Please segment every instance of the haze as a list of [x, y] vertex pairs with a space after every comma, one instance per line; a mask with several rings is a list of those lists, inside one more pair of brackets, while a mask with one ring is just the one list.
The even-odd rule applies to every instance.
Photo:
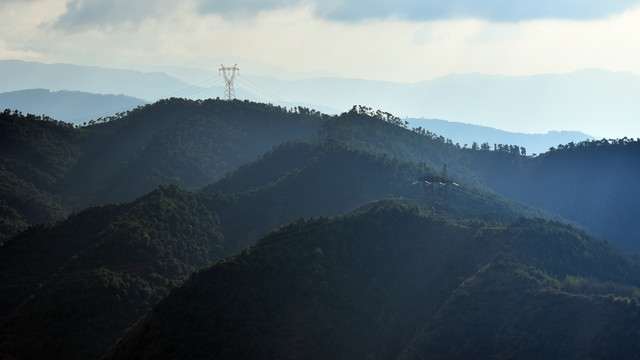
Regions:
[[[640, 75], [640, 47], [636, 41], [640, 32], [640, 1], [500, 1], [484, 2], [467, 0], [445, 1], [330, 1], [308, 0], [239, 1], [95, 0], [3, 0], [0, 5], [0, 59], [14, 59], [47, 63], [61, 63], [168, 72], [176, 67], [216, 71], [222, 61], [241, 63], [242, 74], [269, 76], [290, 80], [326, 76], [395, 82], [415, 83], [448, 75], [476, 73], [515, 76], [528, 76], [544, 74], [565, 74], [589, 68]], [[546, 126], [546, 130], [581, 130], [598, 137], [640, 137], [636, 114], [628, 112], [585, 127], [577, 116], [559, 129]], [[512, 122], [499, 126], [512, 131], [531, 131], [533, 119], [519, 120], [514, 116]], [[487, 118], [475, 119], [469, 114], [447, 119], [493, 126]], [[589, 82], [584, 87], [600, 88], [611, 83]], [[440, 114], [409, 114], [430, 117]], [[541, 111], [539, 117], [554, 115]]]

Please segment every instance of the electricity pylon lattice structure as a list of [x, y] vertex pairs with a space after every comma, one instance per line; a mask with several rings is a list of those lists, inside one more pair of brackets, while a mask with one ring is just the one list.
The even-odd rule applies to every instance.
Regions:
[[[444, 164], [441, 176], [431, 176], [425, 175], [416, 180], [413, 184], [420, 184], [424, 187], [425, 191], [425, 198], [428, 194], [427, 191], [427, 187], [431, 187], [431, 192], [435, 195], [435, 190], [434, 186], [437, 185], [438, 192], [436, 196], [441, 199], [447, 202], [448, 194], [448, 190], [451, 184], [456, 187], [461, 186], [452, 179], [448, 177], [446, 169], [446, 164]], [[428, 171], [426, 165], [422, 163], [426, 174]]]
[[220, 74], [221, 72], [224, 77], [225, 83], [225, 89], [224, 100], [232, 100], [236, 98], [233, 84], [236, 74], [239, 74], [239, 68], [237, 68], [237, 63], [232, 67], [225, 67], [223, 64], [219, 71]]

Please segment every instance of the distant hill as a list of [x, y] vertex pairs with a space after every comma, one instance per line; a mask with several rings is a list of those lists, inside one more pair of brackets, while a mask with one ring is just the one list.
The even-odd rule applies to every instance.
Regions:
[[18, 110], [24, 113], [29, 113], [39, 115], [46, 115], [60, 121], [81, 125], [90, 121], [115, 115], [115, 114], [132, 110], [147, 103], [143, 100], [123, 95], [105, 95], [88, 93], [77, 91], [52, 91], [44, 89], [31, 89], [0, 93], [0, 108]]
[[[150, 101], [173, 96], [187, 95], [202, 89], [159, 72], [144, 72], [67, 64], [47, 64], [14, 60], [0, 60], [0, 76], [3, 80], [0, 86], [0, 92], [8, 92], [31, 89], [47, 89], [53, 91], [75, 91], [99, 94], [107, 94], [124, 95]], [[215, 97], [215, 93], [203, 93], [201, 97]], [[223, 90], [218, 92], [223, 95]]]
[[274, 95], [260, 97], [261, 101], [267, 101], [279, 104], [281, 100], [318, 104], [335, 109], [337, 113], [356, 104], [372, 106], [394, 114], [402, 118], [433, 118], [462, 123], [478, 124], [511, 132], [530, 133], [545, 133], [549, 131], [579, 131], [598, 138], [627, 137], [640, 138], [640, 124], [636, 120], [640, 115], [640, 106], [635, 102], [634, 94], [640, 93], [640, 76], [631, 73], [606, 71], [597, 69], [584, 69], [566, 74], [549, 74], [526, 76], [505, 76], [473, 73], [469, 74], [454, 74], [413, 83], [402, 83], [330, 77], [286, 81], [272, 78], [246, 75], [248, 82], [237, 81], [237, 88], [249, 90], [257, 86]]
[[[579, 131], [598, 138], [627, 137], [640, 138], [640, 126], [636, 120], [640, 115], [640, 109], [633, 95], [640, 92], [640, 76], [631, 73], [606, 71], [597, 69], [585, 69], [566, 74], [549, 74], [529, 76], [507, 76], [480, 74], [454, 74], [413, 83], [402, 83], [320, 76], [284, 80], [276, 77], [287, 75], [274, 69], [268, 71], [278, 76], [253, 75], [266, 67], [258, 65], [247, 68], [239, 63], [242, 73], [234, 80], [237, 98], [289, 107], [303, 106], [313, 108], [328, 114], [337, 114], [355, 104], [373, 106], [401, 117], [444, 119], [448, 121], [482, 125], [511, 132], [540, 134], [552, 131]], [[40, 88], [52, 90], [67, 90], [103, 94], [121, 94], [151, 101], [172, 97], [199, 99], [222, 97], [224, 93], [224, 81], [215, 67], [206, 70], [166, 68], [168, 75], [155, 68], [151, 71], [139, 71], [93, 67], [65, 64], [46, 64], [2, 59], [0, 63], [0, 92]], [[530, 153], [539, 153], [543, 150], [523, 144], [518, 144], [530, 148]], [[511, 143], [503, 140], [495, 143]]]
[[475, 224], [446, 222], [425, 216], [416, 209], [391, 202], [382, 202], [342, 217], [300, 220], [269, 234], [247, 250], [198, 272], [168, 296], [131, 328], [105, 358], [170, 359], [174, 358], [233, 359], [278, 358], [301, 359], [418, 359], [436, 357], [455, 358], [528, 358], [532, 354], [543, 354], [548, 358], [570, 358], [636, 357], [639, 349], [636, 332], [639, 314], [637, 310], [640, 262], [610, 245], [568, 226], [537, 220], [523, 220], [497, 227]]
[[435, 119], [424, 119], [408, 118], [403, 120], [409, 122], [408, 126], [411, 128], [421, 127], [436, 134], [441, 135], [463, 146], [472, 147], [474, 142], [479, 145], [486, 142], [492, 147], [496, 144], [501, 144], [518, 145], [525, 148], [529, 154], [539, 154], [548, 151], [551, 147], [555, 147], [561, 144], [575, 143], [590, 140], [595, 140], [592, 136], [576, 131], [551, 131], [544, 134], [530, 134], [509, 132], [489, 127], [477, 125], [461, 123]]

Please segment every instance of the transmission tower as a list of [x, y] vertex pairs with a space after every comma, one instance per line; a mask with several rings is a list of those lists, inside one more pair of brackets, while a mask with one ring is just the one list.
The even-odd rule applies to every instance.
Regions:
[[232, 67], [225, 67], [224, 65], [219, 69], [219, 73], [223, 74], [225, 81], [225, 89], [224, 100], [232, 100], [236, 98], [233, 84], [236, 74], [239, 74], [239, 68], [237, 68], [237, 63]]

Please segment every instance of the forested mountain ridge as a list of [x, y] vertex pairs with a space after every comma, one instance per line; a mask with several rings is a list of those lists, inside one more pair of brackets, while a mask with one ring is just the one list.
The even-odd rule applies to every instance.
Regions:
[[[59, 219], [72, 209], [78, 212], [57, 223], [34, 226], [14, 237], [9, 233], [36, 221], [24, 215], [48, 209], [24, 196], [0, 198], [5, 219], [17, 219], [0, 248], [0, 287], [11, 290], [1, 300], [0, 355], [19, 358], [40, 358], [50, 348], [49, 357], [94, 359], [102, 356], [119, 336], [173, 287], [198, 268], [237, 253], [273, 229], [294, 221], [288, 228], [308, 233], [304, 225], [315, 222], [342, 231], [341, 220], [371, 218], [359, 224], [380, 223], [374, 226], [354, 227], [337, 237], [360, 244], [345, 251], [331, 277], [346, 294], [332, 294], [336, 301], [351, 296], [346, 310], [358, 307], [358, 293], [375, 294], [381, 283], [368, 282], [377, 265], [357, 260], [361, 253], [383, 262], [386, 254], [396, 254], [383, 280], [394, 290], [361, 302], [366, 306], [351, 319], [340, 307], [324, 313], [324, 292], [291, 306], [306, 320], [303, 304], [317, 298], [322, 310], [312, 316], [323, 323], [315, 329], [289, 318], [285, 336], [298, 327], [340, 346], [311, 352], [328, 355], [347, 354], [389, 358], [382, 354], [434, 353], [432, 344], [443, 329], [427, 321], [437, 309], [460, 311], [458, 297], [466, 291], [489, 303], [488, 293], [502, 291], [494, 287], [475, 294], [481, 274], [493, 274], [486, 284], [499, 284], [502, 275], [509, 285], [513, 274], [529, 274], [504, 291], [548, 291], [542, 301], [565, 301], [565, 291], [587, 300], [584, 309], [619, 311], [633, 319], [635, 314], [600, 306], [605, 290], [634, 302], [637, 297], [636, 259], [571, 227], [538, 220], [513, 221], [519, 217], [560, 218], [526, 204], [500, 197], [497, 193], [516, 199], [546, 200], [541, 206], [549, 208], [570, 202], [582, 207], [588, 199], [578, 192], [553, 190], [560, 178], [570, 186], [594, 173], [588, 186], [616, 186], [623, 178], [634, 175], [637, 141], [627, 139], [563, 145], [537, 157], [529, 157], [520, 146], [483, 143], [466, 149], [425, 129], [407, 129], [407, 124], [390, 114], [358, 106], [336, 117], [301, 108], [288, 109], [242, 101], [168, 99], [82, 127], [9, 111], [2, 113], [6, 147], [0, 147], [4, 178], [14, 182], [17, 195], [29, 188], [42, 192], [55, 209], [45, 219]], [[289, 255], [265, 259], [265, 285], [270, 274], [297, 272], [287, 267], [317, 251], [296, 247], [294, 240], [272, 245]], [[633, 231], [633, 216], [614, 216], [636, 204], [600, 202], [597, 210], [614, 214], [608, 219], [619, 231]], [[274, 292], [294, 286], [291, 299], [304, 295], [306, 270], [293, 280], [274, 283]], [[435, 246], [421, 250], [402, 246], [432, 231], [438, 234]], [[420, 177], [442, 177], [443, 164], [448, 164], [448, 178], [461, 186], [420, 183]], [[423, 273], [430, 269], [423, 283], [408, 284], [392, 274]], [[564, 208], [567, 217], [588, 229], [594, 222]], [[348, 342], [350, 333], [370, 334], [377, 343]], [[239, 301], [251, 302], [256, 295], [234, 283], [227, 288], [240, 290]], [[305, 220], [299, 218], [340, 215], [369, 203], [351, 216]], [[350, 320], [368, 322], [371, 329], [349, 329]], [[118, 205], [102, 205], [79, 211], [87, 205], [135, 199]], [[606, 239], [616, 240], [612, 227], [604, 227]], [[485, 329], [501, 334], [503, 322]], [[637, 239], [629, 235], [622, 244], [637, 245]], [[267, 322], [275, 321], [268, 313], [255, 315]], [[333, 322], [341, 329], [334, 334], [327, 326]], [[377, 316], [374, 307], [383, 303], [386, 308]], [[383, 198], [395, 198], [397, 202], [377, 204]], [[363, 280], [363, 284], [349, 285], [350, 278]], [[526, 306], [527, 298], [510, 297]], [[241, 315], [222, 307], [232, 318]], [[374, 239], [369, 248], [362, 236]], [[635, 188], [623, 189], [633, 198]], [[233, 259], [254, 259], [245, 254]], [[169, 183], [200, 191], [187, 191]], [[277, 308], [277, 300], [264, 306]], [[415, 304], [428, 303], [428, 311]], [[592, 167], [581, 165], [594, 158]], [[538, 316], [534, 311], [521, 319]], [[255, 275], [251, 269], [246, 284]], [[438, 292], [429, 299], [427, 291]], [[446, 279], [439, 283], [430, 276]], [[608, 163], [607, 171], [597, 171]]]
[[[48, 119], [27, 116], [6, 111], [2, 115], [9, 123], [26, 125], [28, 132], [4, 125], [6, 141], [0, 156], [4, 164], [2, 175], [6, 184], [2, 207], [2, 237], [6, 240], [28, 224], [57, 219], [66, 213], [91, 205], [130, 200], [151, 190], [160, 184], [173, 183], [192, 190], [210, 183], [282, 142], [294, 139], [338, 140], [358, 149], [427, 165], [435, 170], [447, 163], [451, 177], [470, 186], [488, 189], [498, 194], [540, 207], [580, 224], [590, 231], [634, 251], [638, 251], [636, 234], [640, 225], [634, 218], [640, 205], [630, 201], [640, 195], [627, 179], [634, 179], [640, 171], [637, 161], [639, 149], [636, 139], [604, 140], [562, 145], [536, 157], [526, 156], [526, 150], [516, 145], [482, 143], [466, 148], [425, 129], [408, 129], [406, 123], [390, 114], [358, 106], [338, 116], [329, 116], [304, 108], [289, 109], [242, 101], [168, 99], [80, 128]], [[37, 137], [44, 129], [55, 136]], [[23, 134], [37, 134], [26, 141]], [[26, 159], [24, 154], [41, 154]], [[17, 147], [16, 141], [27, 142]]]
[[85, 154], [79, 167], [68, 176], [67, 183], [85, 187], [83, 196], [92, 196], [95, 203], [127, 200], [146, 193], [158, 185], [171, 183], [191, 189], [206, 185], [246, 162], [254, 159], [272, 147], [284, 141], [299, 138], [309, 138], [322, 121], [322, 115], [314, 112], [298, 113], [279, 107], [240, 101], [167, 99], [134, 111], [119, 119], [95, 126], [95, 131], [101, 136], [100, 145]]
[[[568, 358], [601, 357], [611, 354], [638, 357], [638, 337], [637, 330], [640, 261], [609, 244], [566, 225], [538, 220], [522, 220], [496, 227], [466, 222], [454, 223], [424, 215], [418, 209], [391, 202], [383, 202], [342, 217], [300, 220], [269, 234], [248, 249], [198, 272], [164, 299], [120, 340], [106, 358], [168, 359], [178, 357], [229, 359], [271, 358], [305, 359], [490, 358], [496, 356], [510, 358], [564, 357]], [[593, 327], [576, 341], [569, 330], [575, 326]], [[563, 316], [553, 317], [544, 310], [554, 308]], [[514, 313], [519, 317], [500, 316]]]
[[58, 219], [65, 215], [65, 209], [59, 197], [60, 192], [57, 184], [75, 163], [82, 152], [82, 148], [86, 143], [86, 133], [79, 129], [75, 129], [72, 125], [45, 118], [13, 112], [7, 109], [0, 113], [0, 188], [0, 241], [5, 240], [30, 224], [39, 223]]
[[181, 190], [174, 186], [160, 188], [131, 203], [103, 206], [86, 210], [57, 224], [32, 228], [0, 247], [0, 286], [5, 296], [2, 305], [2, 330], [0, 334], [0, 354], [23, 359], [40, 359], [50, 349], [56, 349], [46, 356], [52, 358], [96, 359], [132, 324], [172, 288], [193, 271], [230, 253], [219, 228], [220, 220], [212, 209], [215, 199]]
[[[522, 204], [514, 203], [491, 194], [463, 186], [451, 192], [447, 207], [435, 209], [429, 205], [438, 199], [435, 195], [425, 198], [424, 188], [412, 184], [424, 171], [422, 166], [364, 152], [334, 141], [312, 142], [292, 141], [279, 146], [200, 192], [189, 192], [173, 186], [159, 188], [133, 202], [95, 207], [80, 212], [56, 224], [32, 227], [0, 247], [0, 286], [7, 294], [2, 303], [1, 314], [6, 316], [0, 327], [0, 352], [24, 359], [35, 358], [47, 347], [58, 346], [58, 358], [96, 358], [129, 326], [173, 284], [177, 284], [193, 270], [239, 251], [257, 241], [264, 233], [302, 217], [343, 214], [364, 203], [391, 196], [402, 198], [404, 203], [423, 204], [436, 216], [448, 215], [455, 218], [476, 217], [476, 222], [510, 221], [520, 216], [552, 216]], [[37, 320], [46, 313], [67, 314], [75, 308], [86, 309], [81, 313], [66, 317], [53, 317], [46, 323]], [[64, 330], [64, 339], [54, 335], [51, 329]], [[87, 324], [86, 331], [76, 332], [77, 323]], [[77, 345], [90, 342], [90, 347]]]
[[[57, 219], [66, 213], [92, 205], [132, 199], [154, 189], [157, 185], [174, 183], [185, 188], [194, 189], [210, 183], [282, 142], [294, 139], [338, 140], [358, 149], [427, 165], [435, 170], [448, 163], [450, 175], [468, 185], [481, 188], [555, 212], [628, 249], [638, 251], [637, 240], [633, 235], [640, 230], [633, 216], [640, 205], [628, 200], [638, 197], [638, 190], [628, 183], [639, 172], [636, 160], [639, 152], [636, 140], [604, 140], [562, 145], [536, 157], [526, 156], [526, 150], [516, 145], [481, 143], [465, 148], [425, 129], [408, 129], [406, 123], [390, 114], [358, 106], [338, 116], [329, 116], [304, 108], [287, 109], [244, 101], [237, 101], [168, 99], [80, 128], [52, 120], [26, 116], [8, 111], [2, 114], [3, 118], [14, 117], [9, 123], [27, 125], [28, 132], [5, 126], [6, 145], [1, 153], [6, 193], [2, 205], [2, 237], [6, 240], [28, 224]], [[55, 137], [37, 137], [45, 129]], [[26, 143], [16, 147], [16, 141], [22, 137]], [[39, 154], [28, 159], [19, 154]], [[37, 134], [26, 141], [23, 134]], [[593, 154], [599, 161], [592, 161], [587, 154]]]
[[[240, 203], [244, 198], [259, 199], [268, 207], [283, 209], [292, 208], [290, 215], [312, 216], [319, 214], [331, 215], [346, 212], [366, 203], [384, 198], [394, 198], [421, 203], [432, 211], [443, 213], [452, 218], [475, 218], [487, 221], [509, 221], [519, 217], [538, 217], [561, 220], [558, 216], [545, 212], [522, 203], [510, 201], [483, 190], [465, 184], [457, 187], [450, 186], [445, 200], [436, 188], [415, 181], [424, 176], [439, 176], [441, 171], [384, 155], [375, 155], [335, 140], [326, 140], [318, 142], [290, 141], [272, 149], [257, 160], [242, 166], [216, 182], [203, 188], [203, 192], [234, 194]], [[339, 211], [333, 210], [338, 205], [342, 206]], [[292, 220], [298, 217], [291, 217], [287, 220]]]
[[62, 218], [67, 213], [93, 205], [131, 200], [163, 184], [173, 184], [192, 189], [211, 183], [236, 167], [256, 158], [270, 148], [286, 140], [310, 138], [325, 116], [313, 111], [290, 111], [283, 108], [240, 101], [229, 102], [218, 100], [196, 101], [180, 99], [167, 99], [80, 127], [47, 118], [6, 110], [0, 114], [1, 135], [0, 154], [3, 195], [0, 199], [1, 240], [6, 240], [28, 225]]
[[432, 168], [437, 168], [443, 163], [449, 165], [448, 169], [451, 176], [465, 183], [490, 190], [500, 195], [529, 204], [560, 215], [583, 226], [595, 235], [605, 238], [629, 250], [640, 251], [640, 222], [636, 220], [640, 210], [640, 203], [633, 200], [640, 198], [640, 188], [633, 186], [633, 179], [640, 177], [640, 139], [606, 139], [576, 143], [561, 144], [547, 152], [534, 157], [525, 155], [527, 151], [516, 145], [490, 144], [475, 144], [470, 148], [465, 148], [425, 129], [407, 129], [402, 120], [386, 113], [374, 113], [370, 108], [355, 107], [350, 111], [326, 121], [319, 131], [322, 136], [339, 140], [357, 148], [414, 162], [424, 162]]

